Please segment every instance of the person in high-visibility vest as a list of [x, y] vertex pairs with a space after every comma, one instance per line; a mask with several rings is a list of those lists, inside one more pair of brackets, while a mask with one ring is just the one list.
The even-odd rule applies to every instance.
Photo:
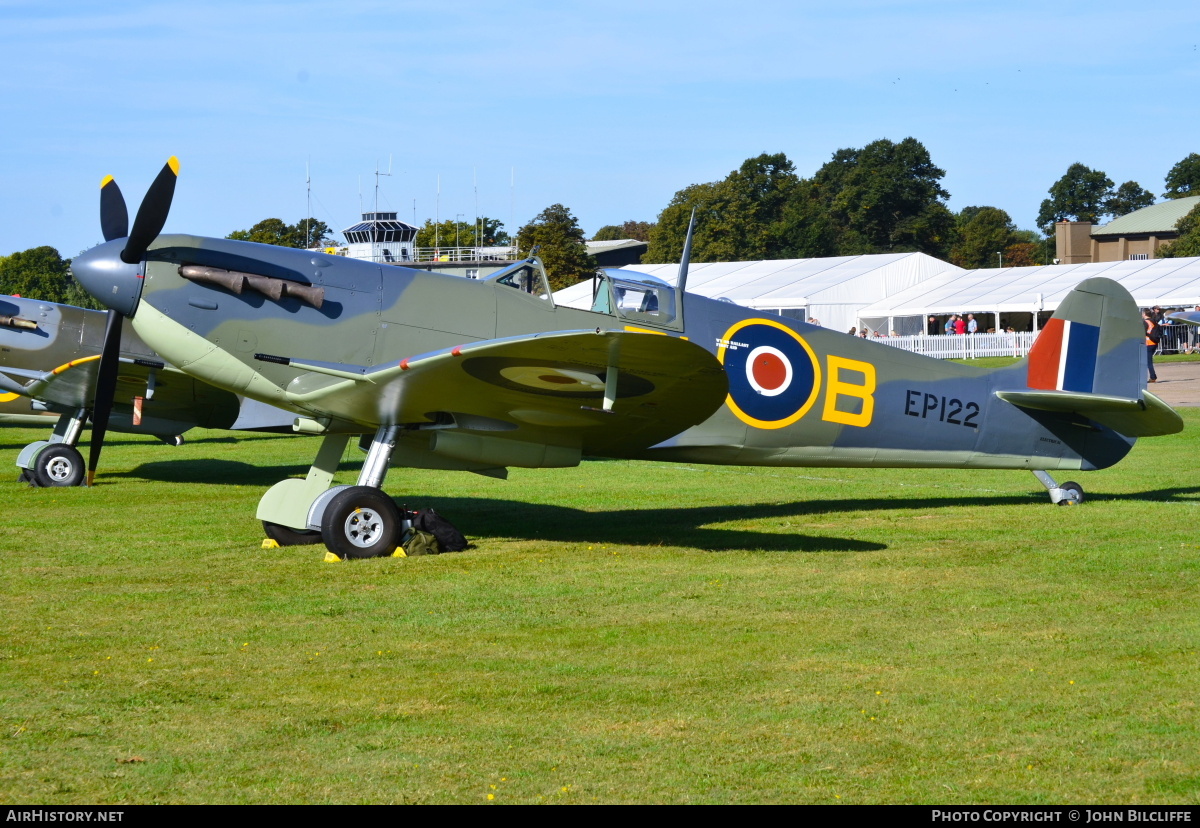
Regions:
[[1149, 376], [1148, 382], [1157, 383], [1157, 375], [1154, 367], [1153, 356], [1159, 345], [1161, 338], [1161, 327], [1149, 309], [1144, 309], [1142, 313], [1145, 330], [1145, 341], [1147, 353], [1147, 364]]

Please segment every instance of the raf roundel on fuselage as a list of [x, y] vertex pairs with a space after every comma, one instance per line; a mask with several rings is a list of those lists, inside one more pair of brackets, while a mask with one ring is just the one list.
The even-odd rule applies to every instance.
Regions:
[[815, 402], [821, 381], [819, 362], [810, 346], [798, 333], [781, 323], [765, 319], [747, 319], [734, 324], [724, 335], [718, 349], [718, 358], [725, 367], [729, 385], [728, 406], [740, 420], [758, 428], [775, 429], [790, 425], [805, 415]]

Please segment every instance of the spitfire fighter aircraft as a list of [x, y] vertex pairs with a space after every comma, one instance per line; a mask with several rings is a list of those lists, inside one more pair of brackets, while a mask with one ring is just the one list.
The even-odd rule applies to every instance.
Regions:
[[[24, 479], [40, 487], [80, 485], [84, 479], [84, 461], [76, 445], [96, 405], [96, 379], [106, 322], [106, 313], [20, 297], [0, 296], [0, 421], [37, 426], [48, 421], [54, 427], [49, 439], [28, 444], [16, 460]], [[168, 445], [181, 445], [183, 433], [194, 427], [243, 429], [248, 428], [268, 429], [290, 424], [292, 418], [282, 419], [283, 412], [255, 402], [247, 403], [228, 391], [213, 387], [166, 364], [132, 332], [126, 331], [119, 342], [116, 387], [126, 391], [119, 400], [110, 401], [109, 421], [114, 431], [155, 435]]]
[[[556, 306], [541, 262], [533, 257], [479, 280], [246, 242], [172, 234], [162, 234], [178, 164], [172, 159], [153, 184], [127, 237], [107, 185], [102, 191], [101, 215], [107, 241], [73, 260], [74, 276], [112, 311], [115, 330], [126, 316], [140, 336], [169, 362], [202, 381], [295, 412], [294, 430], [325, 437], [306, 479], [285, 479], [264, 494], [257, 511], [269, 535], [285, 543], [323, 543], [341, 558], [387, 554], [398, 542], [401, 518], [394, 501], [380, 490], [389, 464], [505, 476], [507, 467], [571, 467], [587, 456], [766, 466], [877, 466], [1027, 469], [1037, 474], [1056, 503], [1078, 503], [1084, 494], [1076, 482], [1057, 484], [1047, 472], [1102, 469], [1122, 459], [1138, 437], [1174, 433], [1183, 427], [1178, 414], [1145, 390], [1142, 324], [1130, 294], [1110, 279], [1088, 279], [1066, 296], [1024, 362], [992, 371], [930, 358], [685, 292], [690, 230], [677, 287], [646, 275], [612, 270], [599, 274], [590, 311]], [[349, 437], [362, 434], [367, 455], [356, 485], [329, 486]]]

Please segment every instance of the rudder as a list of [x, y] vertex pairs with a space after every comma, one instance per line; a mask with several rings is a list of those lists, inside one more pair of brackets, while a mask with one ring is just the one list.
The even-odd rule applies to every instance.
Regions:
[[1037, 338], [1029, 354], [1027, 384], [1030, 389], [1094, 394], [1130, 399], [1139, 398], [1146, 384], [1144, 329], [1137, 306], [1127, 290], [1113, 280], [1098, 277], [1085, 280], [1069, 292]]
[[1085, 280], [1069, 292], [1036, 340], [1026, 361], [1026, 390], [997, 390], [996, 396], [1026, 410], [1068, 413], [1084, 416], [1130, 438], [1173, 434], [1183, 429], [1182, 418], [1165, 403], [1146, 391], [1146, 374], [1145, 330], [1137, 307], [1128, 291], [1111, 279], [1098, 277]]

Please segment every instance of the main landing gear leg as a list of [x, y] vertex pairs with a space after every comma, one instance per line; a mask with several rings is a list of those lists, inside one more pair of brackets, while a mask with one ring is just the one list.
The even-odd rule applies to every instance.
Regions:
[[82, 485], [85, 468], [83, 457], [75, 447], [88, 416], [88, 409], [80, 408], [71, 413], [61, 415], [49, 440], [37, 441], [26, 446], [19, 455], [16, 465], [23, 469], [20, 479], [36, 487], [61, 487]]
[[1040, 470], [1034, 470], [1032, 474], [1048, 489], [1052, 504], [1069, 506], [1081, 504], [1084, 500], [1084, 493], [1082, 487], [1077, 482], [1069, 481], [1059, 486], [1047, 472]]
[[329, 551], [341, 558], [363, 558], [389, 555], [395, 550], [401, 539], [402, 521], [400, 512], [393, 501], [381, 489], [399, 432], [399, 426], [383, 426], [378, 429], [369, 449], [356, 485], [330, 490], [318, 499], [310, 516], [310, 525], [319, 524], [322, 539]]

